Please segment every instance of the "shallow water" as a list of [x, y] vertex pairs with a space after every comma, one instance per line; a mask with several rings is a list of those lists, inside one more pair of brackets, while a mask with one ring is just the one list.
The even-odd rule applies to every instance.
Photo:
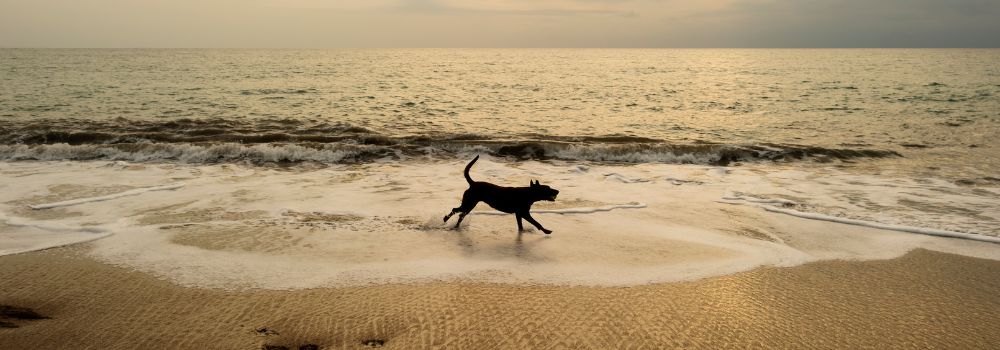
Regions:
[[[0, 255], [94, 241], [93, 256], [106, 262], [137, 268], [182, 284], [208, 287], [293, 289], [326, 286], [463, 279], [508, 283], [628, 285], [693, 279], [737, 272], [764, 265], [789, 266], [822, 259], [883, 259], [920, 247], [996, 259], [1000, 208], [1000, 112], [1000, 50], [4, 50], [0, 53], [0, 194]], [[445, 230], [439, 218], [456, 205], [465, 186], [460, 170], [475, 154], [483, 156], [472, 177], [514, 187], [536, 178], [562, 191], [557, 202], [536, 203], [537, 219], [556, 234], [517, 233], [513, 217], [475, 214], [463, 230]]]
[[[519, 162], [486, 156], [473, 166], [472, 179], [516, 187], [537, 179], [561, 191], [557, 201], [535, 203], [533, 216], [554, 234], [543, 234], [526, 223], [527, 231], [518, 233], [514, 216], [503, 216], [482, 204], [456, 230], [454, 217], [446, 223], [441, 218], [459, 203], [466, 184], [461, 174], [465, 161], [392, 160], [388, 158], [361, 165], [304, 166], [276, 169], [237, 165], [131, 164], [123, 162], [1, 162], [5, 186], [0, 196], [0, 255], [93, 241], [92, 257], [112, 264], [138, 269], [183, 285], [231, 289], [253, 288], [289, 289], [394, 283], [470, 280], [490, 283], [625, 286], [689, 280], [734, 273], [762, 266], [792, 266], [824, 259], [885, 259], [899, 256], [916, 247], [1000, 260], [997, 189], [962, 188], [943, 181], [854, 175], [835, 170], [805, 171], [779, 167], [722, 167], [664, 164], [621, 166], [573, 162]], [[971, 239], [926, 236], [927, 230], [940, 230]], [[822, 221], [839, 219], [862, 220], [856, 226]], [[905, 230], [875, 230], [878, 224], [894, 225]], [[767, 210], [776, 206], [796, 216]]]

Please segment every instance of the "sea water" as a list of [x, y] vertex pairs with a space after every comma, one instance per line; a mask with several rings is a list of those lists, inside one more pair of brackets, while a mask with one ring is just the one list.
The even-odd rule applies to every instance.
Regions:
[[[480, 50], [0, 50], [0, 255], [86, 242], [95, 244], [88, 254], [102, 261], [145, 271], [180, 284], [205, 287], [282, 289], [449, 280], [546, 284], [625, 285], [679, 281], [744, 271], [761, 266], [791, 266], [822, 259], [879, 259], [895, 257], [917, 247], [988, 258], [1000, 258], [1000, 144], [1000, 50]], [[515, 220], [481, 204], [458, 230], [442, 220], [468, 188], [460, 171], [476, 154], [482, 157], [472, 169], [472, 179], [517, 187], [536, 179], [561, 191], [557, 201], [536, 203], [534, 218], [556, 233], [517, 232]]]

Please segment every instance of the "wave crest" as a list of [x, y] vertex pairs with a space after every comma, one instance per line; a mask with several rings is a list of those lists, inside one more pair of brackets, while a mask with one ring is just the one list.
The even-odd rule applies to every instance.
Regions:
[[669, 163], [727, 165], [737, 162], [797, 160], [812, 157], [821, 162], [859, 158], [876, 158], [902, 156], [894, 151], [855, 149], [836, 149], [810, 146], [767, 144], [728, 144], [704, 142], [676, 144], [661, 140], [625, 135], [585, 136], [563, 136], [536, 134], [512, 136], [471, 133], [450, 133], [431, 130], [412, 134], [383, 134], [369, 128], [348, 123], [331, 123], [290, 119], [278, 120], [184, 119], [162, 121], [119, 118], [103, 120], [41, 119], [25, 123], [0, 120], [0, 160], [79, 160], [104, 159], [136, 162], [169, 161], [200, 163], [247, 161], [253, 163], [310, 161], [328, 163], [365, 161], [388, 155], [422, 156], [421, 150], [431, 148], [453, 153], [477, 152], [518, 159], [552, 159], [628, 163]]
[[393, 143], [388, 144], [328, 143], [278, 143], [256, 144], [228, 143], [137, 143], [70, 145], [65, 143], [38, 145], [0, 145], [0, 160], [39, 160], [43, 161], [104, 159], [137, 162], [175, 161], [185, 163], [208, 163], [246, 161], [251, 163], [294, 162], [348, 163], [369, 161], [384, 156], [403, 154], [413, 157], [443, 153], [454, 155], [461, 153], [483, 153], [498, 157], [507, 157], [519, 160], [545, 160], [549, 159], [625, 163], [661, 163], [727, 165], [738, 162], [780, 161], [799, 160], [816, 156], [817, 160], [888, 157], [901, 155], [891, 151], [864, 150], [858, 151], [806, 147], [775, 147], [714, 144], [710, 145], [637, 144], [578, 144], [558, 142], [495, 142], [451, 140], [433, 142], [429, 144]]
[[379, 153], [385, 149], [376, 146], [360, 145], [325, 144], [312, 147], [295, 144], [265, 144], [247, 145], [230, 143], [206, 145], [190, 144], [146, 144], [84, 145], [59, 144], [34, 146], [18, 145], [0, 145], [0, 160], [40, 160], [45, 161], [68, 160], [93, 160], [97, 159], [118, 160], [133, 162], [177, 161], [184, 163], [207, 163], [241, 161], [248, 161], [256, 163], [275, 162], [297, 162], [310, 161], [326, 163], [337, 163], [367, 154]]

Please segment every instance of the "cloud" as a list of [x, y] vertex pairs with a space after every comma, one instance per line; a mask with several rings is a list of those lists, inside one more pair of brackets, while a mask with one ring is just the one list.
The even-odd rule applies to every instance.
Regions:
[[400, 0], [255, 0], [249, 4], [259, 7], [274, 8], [313, 9], [348, 11], [369, 11], [393, 7], [399, 4]]
[[[732, 30], [731, 34], [755, 47], [997, 47], [1000, 43], [1000, 2], [988, 0], [955, 0], [949, 1], [921, 0], [778, 0], [774, 1], [744, 1], [722, 10], [703, 13], [702, 18], [725, 19], [725, 25]], [[993, 32], [992, 36], [984, 35]]]
[[442, 5], [432, 0], [406, 0], [399, 4], [391, 7], [393, 10], [402, 12], [413, 13], [434, 13], [457, 12], [466, 12], [461, 9], [454, 7]]
[[35, 0], [31, 1], [9, 1], [0, 12], [0, 47], [455, 47], [1000, 47], [1000, 0], [724, 0], [702, 1], [664, 0], [212, 0]]
[[[532, 16], [566, 16], [595, 14], [600, 15], [610, 15], [627, 16], [635, 11], [618, 10], [609, 6], [593, 5], [581, 5], [578, 0], [516, 1], [518, 0], [476, 2], [424, 0], [405, 0], [390, 9], [410, 13], [435, 14], [442, 14], [446, 13], [466, 15]], [[584, 2], [603, 3], [606, 1], [585, 1]], [[621, 1], [611, 0], [616, 3]]]
[[256, 5], [266, 7], [313, 9], [360, 12], [371, 14], [385, 14], [398, 13], [421, 14], [477, 15], [534, 16], [561, 16], [595, 14], [626, 16], [630, 16], [636, 12], [619, 4], [637, 1], [637, 0], [499, 0], [473, 1], [447, 0], [373, 0], [369, 1], [353, 0], [257, 0]]

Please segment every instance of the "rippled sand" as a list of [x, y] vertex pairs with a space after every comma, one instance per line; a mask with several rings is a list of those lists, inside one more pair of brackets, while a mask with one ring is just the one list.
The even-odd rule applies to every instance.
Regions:
[[7, 319], [19, 328], [0, 328], [0, 349], [146, 348], [281, 349], [344, 349], [378, 347], [389, 349], [471, 348], [484, 349], [560, 348], [575, 349], [676, 348], [992, 348], [1000, 343], [1000, 282], [995, 278], [1000, 262], [920, 250], [892, 260], [859, 262], [824, 261], [791, 268], [764, 268], [744, 273], [692, 282], [628, 287], [522, 287], [507, 285], [451, 283], [278, 291], [226, 292], [176, 286], [145, 274], [105, 265], [82, 256], [87, 245], [0, 257], [0, 304], [30, 308], [49, 319], [27, 320]]
[[[6, 172], [0, 191], [0, 245], [7, 253], [0, 260], [0, 324], [18, 328], [0, 328], [0, 349], [67, 348], [313, 349], [381, 347], [390, 348], [868, 348], [991, 348], [1000, 343], [996, 325], [1000, 319], [1000, 244], [949, 238], [820, 220], [764, 210], [770, 204], [803, 214], [832, 215], [835, 209], [906, 216], [921, 224], [988, 225], [996, 188], [963, 187], [941, 180], [753, 167], [741, 168], [665, 165], [618, 166], [481, 160], [472, 171], [472, 177], [512, 185], [538, 178], [562, 191], [557, 201], [538, 204], [536, 218], [556, 233], [517, 232], [514, 218], [477, 210], [458, 231], [442, 224], [441, 217], [461, 200], [463, 163], [410, 163], [387, 160], [376, 164], [295, 169], [258, 168], [239, 165], [163, 165], [135, 168], [123, 162], [38, 162], [2, 163]], [[961, 202], [964, 216], [907, 210], [894, 202], [938, 208]], [[8, 311], [30, 309], [47, 318], [25, 320]]]

